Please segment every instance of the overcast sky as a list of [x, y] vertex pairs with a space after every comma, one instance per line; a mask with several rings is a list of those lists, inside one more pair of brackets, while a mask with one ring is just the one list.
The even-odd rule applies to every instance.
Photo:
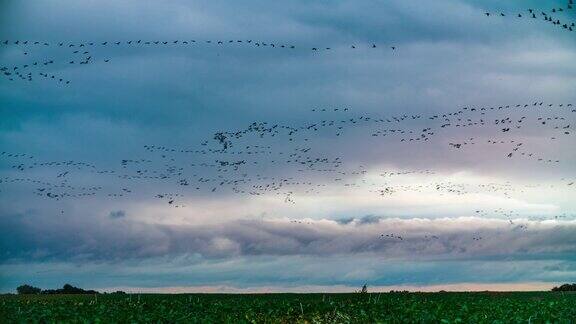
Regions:
[[[0, 291], [12, 291], [23, 282], [50, 289], [68, 283], [91, 289], [126, 289], [136, 291], [349, 291], [365, 284], [382, 289], [541, 289], [576, 278], [576, 155], [575, 144], [576, 64], [576, 32], [529, 16], [529, 7], [569, 24], [576, 21], [576, 11], [551, 12], [568, 1], [494, 1], [439, 0], [435, 1], [241, 1], [133, 1], [5, 0], [0, 5], [0, 67], [7, 67], [0, 79], [0, 247]], [[234, 146], [221, 155], [181, 152], [221, 148], [214, 133], [248, 130], [237, 138], [227, 137]], [[262, 135], [249, 126], [255, 122], [286, 126], [277, 136]], [[295, 159], [291, 154], [324, 160], [313, 165], [276, 162]], [[250, 187], [280, 180], [287, 182], [280, 191]], [[373, 123], [362, 118], [383, 119], [411, 115], [401, 122]], [[342, 130], [319, 124], [329, 120], [347, 121]], [[206, 165], [247, 161], [224, 170]], [[292, 137], [287, 128], [313, 126]], [[45, 194], [49, 191], [72, 194], [55, 199]], [[152, 172], [170, 175], [163, 179], [145, 178]], [[390, 134], [392, 130], [414, 131], [413, 135]], [[246, 151], [266, 151], [247, 156]]]

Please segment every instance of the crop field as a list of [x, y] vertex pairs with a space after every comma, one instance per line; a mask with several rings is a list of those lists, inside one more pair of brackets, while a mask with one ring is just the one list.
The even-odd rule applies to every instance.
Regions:
[[397, 293], [345, 294], [265, 294], [243, 295], [217, 294], [190, 294], [168, 295], [155, 294], [97, 295], [0, 295], [0, 314], [3, 323], [34, 322], [80, 322], [84, 323], [143, 322], [240, 323], [576, 323], [576, 294], [544, 292], [516, 293], [487, 293]]

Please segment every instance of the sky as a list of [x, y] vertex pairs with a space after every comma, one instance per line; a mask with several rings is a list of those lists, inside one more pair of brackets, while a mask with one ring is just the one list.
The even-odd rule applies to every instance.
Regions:
[[[169, 1], [7, 0], [0, 2], [0, 140], [0, 292], [12, 292], [23, 283], [52, 289], [68, 283], [87, 289], [156, 292], [336, 292], [358, 290], [365, 282], [371, 290], [542, 290], [576, 278], [576, 120], [576, 32], [562, 26], [576, 21], [576, 11], [565, 8], [567, 1], [483, 1], [461, 0], [415, 1], [388, 0], [324, 1]], [[562, 22], [559, 26], [545, 20], [546, 16]], [[539, 14], [532, 19], [528, 8]]]

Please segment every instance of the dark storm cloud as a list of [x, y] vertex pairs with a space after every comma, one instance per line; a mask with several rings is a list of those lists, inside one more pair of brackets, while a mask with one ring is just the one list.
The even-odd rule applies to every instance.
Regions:
[[[286, 55], [257, 50], [239, 51], [190, 51], [158, 50], [148, 51], [118, 50], [111, 66], [88, 67], [87, 72], [77, 73], [68, 67], [62, 69], [77, 78], [79, 84], [98, 84], [98, 87], [76, 87], [78, 94], [72, 98], [58, 89], [34, 89], [16, 98], [8, 97], [14, 105], [28, 103], [19, 114], [48, 115], [49, 120], [62, 114], [85, 112], [137, 122], [145, 129], [192, 123], [206, 131], [231, 125], [231, 120], [246, 123], [256, 116], [260, 119], [275, 116], [283, 118], [301, 115], [310, 107], [316, 105], [351, 104], [372, 110], [381, 108], [381, 99], [386, 98], [386, 109], [392, 114], [409, 106], [418, 112], [417, 104], [431, 103], [424, 96], [414, 102], [407, 101], [406, 91], [423, 93], [435, 75], [444, 79], [444, 89], [456, 79], [451, 74], [474, 76], [487, 68], [457, 63], [453, 58], [478, 55], [503, 56], [502, 52], [492, 54], [477, 43], [478, 37], [490, 39], [495, 44], [491, 51], [507, 44], [510, 40], [504, 37], [514, 38], [527, 31], [539, 31], [538, 25], [506, 24], [489, 24], [480, 13], [480, 8], [456, 1], [443, 1], [432, 4], [408, 4], [402, 1], [387, 2], [319, 3], [312, 5], [297, 2], [286, 5], [280, 13], [277, 6], [254, 1], [235, 9], [218, 2], [203, 3], [175, 2], [158, 6], [148, 4], [129, 10], [131, 2], [108, 2], [108, 15], [94, 14], [100, 5], [81, 3], [57, 6], [52, 2], [26, 2], [13, 5], [12, 26], [19, 26], [4, 31], [4, 37], [31, 37], [46, 38], [50, 32], [61, 37], [83, 31], [84, 35], [69, 35], [71, 39], [115, 38], [120, 40], [136, 38], [227, 38], [232, 32], [243, 30], [244, 35], [231, 34], [230, 38], [269, 38], [314, 44], [318, 42], [346, 46], [352, 41], [402, 44], [407, 47], [402, 54], [405, 58], [341, 55], [337, 53], [314, 58], [309, 53]], [[43, 17], [59, 17], [43, 24], [21, 21], [22, 17], [48, 19]], [[456, 88], [462, 98], [469, 97], [471, 85]], [[162, 26], [136, 25], [139, 21], [162, 21]], [[213, 117], [224, 111], [235, 119], [217, 120]], [[70, 24], [83, 26], [68, 32], [57, 32]], [[175, 139], [195, 131], [195, 127], [186, 127], [182, 134], [175, 134]], [[466, 39], [475, 41], [470, 49], [463, 48]], [[324, 20], [333, 21], [334, 27], [327, 28], [322, 25]], [[447, 102], [432, 103], [432, 110], [438, 105], [447, 106]], [[181, 30], [192, 31], [193, 35], [183, 35]], [[289, 94], [299, 92], [300, 101]], [[345, 95], [357, 91], [359, 98]], [[260, 28], [273, 22], [275, 28]], [[50, 104], [52, 109], [35, 108]], [[403, 68], [391, 69], [390, 65], [399, 65]], [[503, 28], [508, 28], [508, 33], [498, 33]], [[466, 34], [458, 38], [453, 33]], [[355, 34], [366, 35], [364, 40]], [[276, 109], [265, 109], [272, 104]], [[449, 103], [455, 105], [470, 101]], [[306, 58], [298, 62], [294, 58]], [[371, 100], [377, 93], [384, 92]]]

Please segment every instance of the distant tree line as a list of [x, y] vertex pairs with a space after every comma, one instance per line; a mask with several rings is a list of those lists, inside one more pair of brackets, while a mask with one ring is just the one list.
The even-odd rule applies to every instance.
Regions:
[[552, 288], [552, 291], [576, 291], [576, 283], [572, 283], [574, 284], [564, 284], [560, 286]]
[[30, 285], [25, 284], [20, 286], [16, 289], [18, 294], [99, 294], [99, 292], [92, 290], [86, 290], [73, 286], [69, 284], [65, 284], [61, 289], [51, 289], [43, 290], [37, 287], [34, 287]]

